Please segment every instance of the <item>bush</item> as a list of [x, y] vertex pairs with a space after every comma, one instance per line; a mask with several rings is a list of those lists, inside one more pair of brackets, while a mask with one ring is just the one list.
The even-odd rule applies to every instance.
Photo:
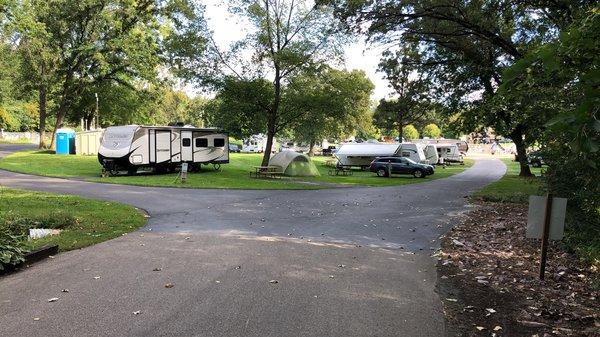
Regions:
[[26, 251], [23, 247], [23, 243], [26, 238], [21, 235], [16, 235], [12, 233], [6, 228], [0, 227], [0, 271], [4, 270], [6, 266], [12, 265], [16, 265], [20, 263], [24, 262], [24, 255]]
[[436, 139], [440, 137], [441, 135], [441, 130], [436, 124], [432, 123], [427, 125], [423, 128], [422, 133], [423, 137], [428, 137], [432, 139]]
[[410, 140], [419, 138], [419, 133], [415, 127], [411, 124], [406, 126], [403, 129], [403, 138]]
[[0, 220], [0, 271], [4, 269], [6, 265], [16, 265], [24, 261], [24, 254], [28, 251], [23, 247], [29, 235], [29, 229], [35, 228], [62, 229], [68, 228], [76, 225], [79, 223], [77, 219], [71, 215], [60, 212], [55, 212], [37, 218], [21, 217], [9, 215]]

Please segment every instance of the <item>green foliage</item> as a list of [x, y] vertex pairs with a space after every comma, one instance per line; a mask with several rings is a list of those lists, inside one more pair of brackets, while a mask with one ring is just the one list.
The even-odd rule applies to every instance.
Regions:
[[370, 94], [375, 87], [362, 71], [355, 70], [351, 72], [324, 67], [320, 72], [304, 74], [294, 77], [283, 95], [282, 110], [285, 115], [300, 116], [297, 120], [289, 118], [290, 123], [287, 127], [293, 134], [296, 140], [310, 144], [320, 143], [324, 139], [341, 139], [352, 135], [361, 129], [365, 129], [365, 122], [370, 120]]
[[[117, 98], [117, 103], [121, 103], [121, 111], [139, 104], [140, 97], [127, 89], [139, 91], [141, 87], [157, 83], [158, 69], [169, 60], [173, 61], [176, 53], [175, 46], [183, 50], [183, 43], [177, 41], [182, 36], [187, 34], [186, 43], [197, 42], [190, 40], [190, 31], [197, 32], [198, 25], [193, 24], [201, 13], [191, 1], [140, 1], [68, 0], [40, 1], [16, 1], [5, 8], [11, 21], [3, 31], [22, 62], [19, 68], [21, 89], [30, 92], [34, 92], [40, 107], [40, 124], [45, 123], [46, 107], [56, 116], [56, 127], [66, 119], [78, 124], [81, 117], [91, 120], [94, 113], [93, 93], [102, 93], [107, 98]], [[127, 120], [136, 115], [130, 109], [121, 120]], [[109, 119], [118, 120], [116, 112]]]
[[242, 139], [254, 134], [266, 132], [266, 121], [265, 108], [269, 105], [273, 98], [272, 85], [266, 80], [261, 79], [251, 80], [241, 80], [234, 77], [227, 77], [224, 81], [224, 85], [216, 96], [214, 100], [208, 103], [206, 107], [207, 113], [206, 120], [208, 125], [220, 127], [229, 131], [231, 136]]
[[432, 139], [436, 139], [441, 137], [441, 131], [439, 127], [435, 124], [432, 123], [425, 126], [422, 131], [422, 136], [424, 137], [428, 137]]
[[0, 271], [4, 270], [6, 266], [11, 265], [17, 265], [24, 261], [24, 255], [27, 251], [23, 246], [23, 242], [25, 238], [23, 236], [14, 234], [6, 228], [0, 225]]
[[403, 137], [408, 140], [418, 139], [419, 137], [419, 133], [417, 129], [411, 124], [407, 125], [408, 126], [403, 127]]
[[504, 97], [516, 97], [528, 103], [528, 115], [547, 116], [538, 122], [544, 126], [538, 137], [544, 145], [543, 150], [543, 157], [548, 166], [545, 178], [548, 190], [559, 196], [568, 198], [567, 238], [566, 242], [583, 256], [591, 260], [600, 258], [600, 190], [600, 180], [597, 175], [598, 165], [600, 161], [600, 124], [599, 120], [600, 100], [600, 44], [600, 9], [596, 8], [589, 11], [587, 15], [574, 23], [560, 34], [560, 38], [533, 51], [505, 72], [506, 81], [500, 89], [500, 94]]

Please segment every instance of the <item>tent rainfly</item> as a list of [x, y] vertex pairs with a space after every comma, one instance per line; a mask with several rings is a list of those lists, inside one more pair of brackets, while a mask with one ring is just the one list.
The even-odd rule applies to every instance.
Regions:
[[269, 166], [279, 166], [286, 176], [318, 176], [320, 175], [315, 165], [307, 155], [292, 151], [283, 151], [273, 155], [269, 161]]

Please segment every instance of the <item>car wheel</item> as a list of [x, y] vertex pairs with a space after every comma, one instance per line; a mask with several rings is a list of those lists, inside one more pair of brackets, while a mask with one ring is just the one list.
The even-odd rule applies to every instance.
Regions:
[[416, 178], [424, 178], [425, 176], [424, 172], [422, 170], [418, 169], [414, 171], [413, 172], [413, 176]]
[[388, 175], [387, 171], [383, 168], [381, 168], [377, 170], [377, 175], [380, 177], [384, 177], [388, 176]]

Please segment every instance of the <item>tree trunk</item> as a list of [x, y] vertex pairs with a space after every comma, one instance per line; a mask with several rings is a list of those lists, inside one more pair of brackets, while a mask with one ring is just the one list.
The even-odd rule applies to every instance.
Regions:
[[94, 120], [94, 115], [95, 114], [91, 113], [90, 114], [86, 116], [84, 120], [85, 120], [85, 129], [87, 130], [91, 130], [92, 124]]
[[41, 85], [39, 89], [39, 134], [39, 148], [41, 149], [46, 147], [45, 140], [45, 134], [46, 122], [47, 110], [46, 106], [47, 100], [47, 93], [45, 85]]
[[520, 171], [519, 176], [524, 177], [529, 177], [533, 176], [533, 175], [527, 162], [527, 158], [526, 147], [523, 137], [521, 126], [517, 126], [514, 130], [510, 135], [514, 142], [516, 147], [517, 155], [517, 160], [520, 164]]
[[400, 110], [398, 113], [398, 121], [397, 119], [398, 127], [398, 132], [399, 138], [398, 142], [401, 143], [403, 142], [402, 137], [403, 139], [403, 114]]
[[309, 146], [308, 156], [314, 156], [314, 151], [315, 143], [316, 143], [314, 139], [311, 139]]
[[273, 144], [273, 140], [276, 133], [276, 127], [281, 97], [281, 74], [279, 65], [276, 62], [275, 66], [275, 70], [274, 89], [275, 93], [273, 103], [271, 108], [268, 112], [267, 131], [267, 142], [261, 165], [264, 166], [268, 166], [271, 154]]
[[275, 131], [269, 127], [269, 129], [267, 133], [267, 142], [263, 156], [263, 160], [262, 161], [261, 166], [268, 166], [272, 150], [273, 144], [273, 140], [275, 135]]
[[66, 109], [66, 105], [62, 104], [61, 104], [58, 111], [55, 125], [53, 130], [52, 135], [50, 146], [51, 149], [55, 149], [55, 137], [57, 129], [61, 127], [65, 117], [67, 108]]

